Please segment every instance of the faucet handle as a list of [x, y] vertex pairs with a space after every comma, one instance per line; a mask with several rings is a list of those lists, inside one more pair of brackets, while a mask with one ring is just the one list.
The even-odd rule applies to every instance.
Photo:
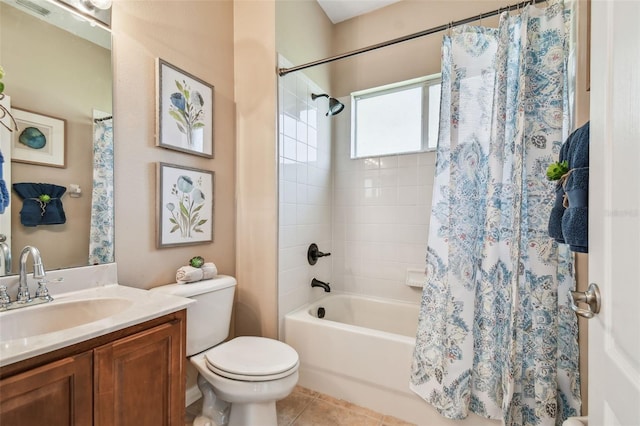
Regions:
[[36, 298], [47, 301], [52, 301], [53, 299], [50, 295], [48, 289], [46, 285], [48, 281], [45, 279], [41, 279], [43, 280], [38, 280], [38, 287], [36, 291]]
[[6, 285], [0, 285], [0, 309], [7, 308], [8, 306], [11, 302], [10, 298], [8, 294]]
[[324, 253], [319, 250], [317, 245], [313, 242], [309, 247], [307, 253], [307, 259], [309, 264], [314, 266], [317, 262], [318, 258], [322, 257], [329, 256], [332, 254], [330, 253]]

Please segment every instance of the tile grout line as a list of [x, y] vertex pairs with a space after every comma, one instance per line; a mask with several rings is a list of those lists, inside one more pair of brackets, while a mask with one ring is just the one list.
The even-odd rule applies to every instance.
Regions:
[[295, 417], [291, 422], [289, 426], [295, 426], [296, 421], [300, 418], [300, 417], [312, 404], [312, 403], [318, 399], [319, 393], [314, 391], [314, 395], [310, 395], [309, 401]]

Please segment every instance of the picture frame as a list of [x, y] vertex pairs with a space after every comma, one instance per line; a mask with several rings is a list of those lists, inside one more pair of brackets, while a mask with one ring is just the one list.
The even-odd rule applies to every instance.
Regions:
[[157, 165], [157, 248], [161, 248], [201, 244], [213, 241], [214, 219], [214, 181], [215, 173], [212, 171], [160, 162]]
[[66, 119], [55, 117], [17, 108], [12, 108], [12, 113], [19, 130], [12, 132], [11, 151], [11, 161], [16, 162], [62, 168], [66, 168]]
[[156, 105], [157, 109], [156, 130], [156, 146], [183, 152], [208, 158], [214, 158], [214, 87], [201, 79], [157, 57], [156, 64]]

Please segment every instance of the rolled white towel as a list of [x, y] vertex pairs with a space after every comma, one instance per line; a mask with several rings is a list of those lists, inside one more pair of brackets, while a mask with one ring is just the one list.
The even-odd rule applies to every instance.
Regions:
[[182, 266], [177, 270], [176, 275], [176, 281], [179, 283], [189, 283], [198, 281], [202, 280], [204, 276], [202, 268], [197, 268], [190, 266]]
[[203, 272], [203, 279], [210, 279], [215, 277], [218, 273], [216, 265], [212, 262], [207, 262], [203, 264], [201, 268]]

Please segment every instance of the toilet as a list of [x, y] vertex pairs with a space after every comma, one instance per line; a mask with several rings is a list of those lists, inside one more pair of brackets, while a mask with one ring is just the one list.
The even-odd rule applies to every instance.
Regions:
[[194, 421], [194, 425], [214, 426], [227, 420], [227, 410], [229, 402], [228, 426], [278, 425], [275, 402], [289, 395], [297, 383], [299, 360], [297, 352], [290, 346], [277, 340], [262, 337], [242, 336], [223, 342], [228, 337], [236, 279], [230, 276], [219, 275], [215, 278], [188, 284], [172, 284], [153, 288], [152, 291], [159, 291], [196, 300], [187, 310], [187, 356], [198, 371], [198, 386], [203, 395], [203, 413]]

